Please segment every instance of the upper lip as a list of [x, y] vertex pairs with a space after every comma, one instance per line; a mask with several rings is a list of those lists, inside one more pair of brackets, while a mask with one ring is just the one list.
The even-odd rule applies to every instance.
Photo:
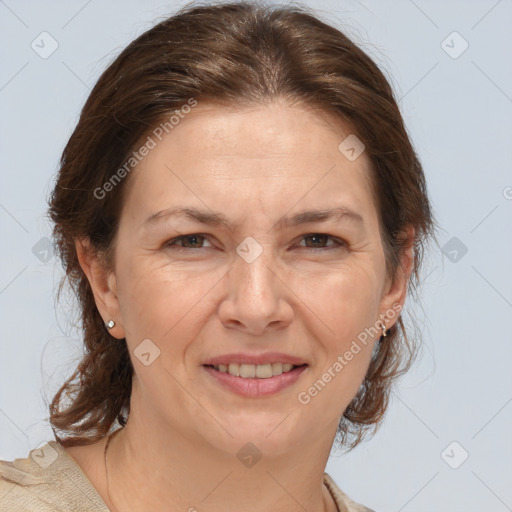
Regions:
[[231, 363], [242, 364], [247, 364], [258, 365], [274, 363], [287, 363], [299, 366], [306, 364], [305, 361], [300, 358], [286, 354], [277, 352], [267, 352], [259, 354], [239, 353], [226, 354], [213, 357], [204, 362], [203, 365], [214, 365], [214, 366], [222, 364], [226, 365]]

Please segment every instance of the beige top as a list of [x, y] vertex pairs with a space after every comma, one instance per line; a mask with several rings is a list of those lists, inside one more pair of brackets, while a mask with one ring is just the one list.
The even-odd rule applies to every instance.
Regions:
[[[8, 512], [109, 512], [109, 510], [76, 461], [55, 441], [50, 441], [40, 448], [31, 450], [27, 458], [18, 458], [13, 461], [0, 460], [0, 511]], [[350, 499], [335, 483], [328, 474], [324, 472], [324, 481], [337, 505], [339, 512], [375, 512]]]

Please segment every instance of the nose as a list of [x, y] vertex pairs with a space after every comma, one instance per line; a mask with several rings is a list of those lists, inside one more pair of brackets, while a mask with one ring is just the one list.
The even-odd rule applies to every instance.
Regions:
[[293, 316], [293, 310], [290, 300], [293, 294], [280, 273], [274, 260], [271, 247], [261, 245], [263, 252], [253, 261], [247, 260], [238, 254], [234, 256], [232, 267], [225, 277], [226, 295], [219, 308], [219, 314], [221, 321], [226, 328], [237, 329], [245, 333], [257, 336], [262, 334], [269, 329], [283, 329], [291, 323]]

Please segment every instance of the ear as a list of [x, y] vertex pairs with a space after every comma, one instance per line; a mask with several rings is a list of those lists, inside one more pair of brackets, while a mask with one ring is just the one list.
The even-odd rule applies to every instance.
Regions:
[[381, 299], [380, 308], [380, 319], [385, 323], [387, 330], [396, 322], [403, 307], [406, 299], [409, 280], [412, 271], [414, 260], [414, 246], [415, 230], [413, 226], [408, 226], [400, 235], [405, 239], [404, 248], [396, 274], [394, 281], [388, 278], [385, 285]]
[[118, 299], [115, 273], [107, 271], [103, 260], [97, 252], [91, 248], [90, 242], [88, 238], [75, 239], [75, 246], [79, 263], [89, 282], [92, 290], [97, 308], [101, 315], [105, 324], [111, 320], [115, 320], [115, 326], [108, 330], [111, 335], [119, 339], [125, 338], [125, 333], [122, 323], [122, 318]]

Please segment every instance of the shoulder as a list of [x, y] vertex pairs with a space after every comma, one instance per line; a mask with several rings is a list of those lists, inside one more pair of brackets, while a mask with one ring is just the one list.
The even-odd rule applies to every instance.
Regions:
[[61, 445], [54, 441], [50, 441], [41, 447], [30, 451], [26, 458], [18, 458], [12, 461], [0, 460], [0, 511], [5, 512], [47, 512], [57, 510], [92, 512], [108, 512], [108, 509], [81, 469], [67, 453]]
[[375, 512], [374, 510], [367, 507], [354, 501], [341, 490], [330, 476], [326, 473], [324, 473], [324, 481], [332, 495], [337, 505], [340, 512]]

